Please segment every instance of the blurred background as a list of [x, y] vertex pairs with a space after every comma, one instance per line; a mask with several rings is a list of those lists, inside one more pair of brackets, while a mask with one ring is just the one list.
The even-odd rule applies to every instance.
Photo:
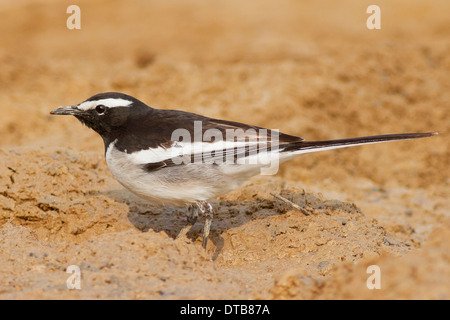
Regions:
[[[63, 2], [54, 0], [22, 1], [1, 1], [0, 6], [0, 112], [0, 146], [17, 145], [68, 145], [89, 149], [103, 149], [102, 142], [72, 119], [55, 119], [48, 116], [48, 111], [59, 105], [76, 104], [98, 92], [119, 91], [132, 95], [155, 107], [180, 109], [273, 128], [309, 139], [328, 139], [401, 132], [448, 131], [450, 50], [450, 23], [448, 17], [449, 1], [376, 1], [381, 9], [381, 30], [369, 30], [366, 26], [368, 1], [291, 1], [183, 0], [83, 1]], [[322, 180], [333, 174], [336, 179], [344, 179], [348, 175], [363, 175], [384, 185], [392, 176], [402, 184], [417, 186], [449, 182], [436, 167], [449, 168], [448, 139], [440, 137], [432, 140], [329, 153], [309, 155], [283, 167], [283, 176], [308, 182], [314, 179]], [[81, 8], [81, 30], [69, 30], [66, 26], [67, 8], [72, 3]]]
[[[8, 297], [80, 297], [66, 290], [64, 269], [77, 254], [90, 268], [83, 278], [101, 288], [87, 288], [81, 297], [146, 298], [174, 297], [283, 298], [374, 298], [355, 275], [366, 275], [364, 266], [345, 265], [370, 257], [378, 257], [386, 250], [404, 259], [382, 258], [368, 263], [381, 263], [392, 290], [382, 291], [378, 297], [448, 298], [448, 231], [450, 211], [450, 142], [448, 135], [450, 124], [450, 2], [446, 0], [279, 0], [275, 1], [201, 0], [0, 0], [0, 207], [2, 272], [0, 291]], [[129, 94], [156, 108], [178, 109], [274, 129], [310, 140], [331, 139], [392, 133], [440, 131], [439, 137], [308, 154], [283, 165], [277, 177], [256, 177], [250, 184], [222, 198], [225, 205], [214, 219], [211, 245], [221, 246], [214, 262], [195, 252], [195, 244], [181, 245], [165, 234], [174, 235], [185, 218], [183, 210], [155, 208], [128, 196], [108, 173], [103, 158], [104, 146], [98, 135], [71, 117], [51, 117], [48, 112], [59, 106], [78, 104], [94, 94], [110, 90]], [[306, 217], [294, 211], [279, 216], [275, 209], [258, 208], [263, 193], [273, 206], [273, 196], [265, 194], [288, 186], [295, 186], [294, 194], [309, 192], [324, 200], [350, 201], [358, 214], [341, 207], [331, 211], [331, 217], [319, 214]], [[367, 29], [367, 6], [375, 4], [381, 8], [381, 30]], [[81, 11], [81, 30], [69, 30], [66, 25], [69, 5], [78, 5]], [[115, 255], [125, 246], [128, 259]], [[120, 283], [121, 290], [113, 291], [111, 283]], [[429, 245], [425, 251], [415, 251], [424, 244]], [[113, 197], [115, 188], [124, 199]], [[22, 287], [33, 294], [21, 295]], [[284, 270], [297, 270], [283, 275]]]

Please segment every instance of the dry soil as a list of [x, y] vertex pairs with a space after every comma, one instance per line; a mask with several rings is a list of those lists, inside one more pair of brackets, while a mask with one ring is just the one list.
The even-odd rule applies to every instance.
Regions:
[[[81, 30], [67, 30], [67, 2], [52, 0], [0, 1], [0, 299], [9, 299], [348, 299], [450, 299], [450, 180], [449, 176], [450, 60], [450, 3], [445, 0], [376, 1], [381, 9], [381, 30], [368, 30], [366, 25], [368, 1], [280, 1], [194, 0], [172, 1], [76, 1], [81, 9]], [[185, 222], [184, 209], [150, 204], [125, 191], [111, 176], [104, 161], [104, 147], [100, 138], [73, 118], [49, 116], [49, 111], [59, 106], [79, 103], [93, 94], [108, 91], [128, 93], [157, 108], [173, 108], [276, 129], [311, 140], [342, 138], [391, 133], [440, 131], [439, 137], [374, 145], [305, 155], [283, 165], [277, 176], [257, 176], [241, 188], [212, 202], [217, 211], [206, 252], [201, 247], [202, 217], [186, 238], [176, 238]], [[68, 290], [66, 283], [70, 264], [81, 267], [81, 290]], [[378, 265], [381, 273], [381, 290], [367, 289], [367, 266]]]

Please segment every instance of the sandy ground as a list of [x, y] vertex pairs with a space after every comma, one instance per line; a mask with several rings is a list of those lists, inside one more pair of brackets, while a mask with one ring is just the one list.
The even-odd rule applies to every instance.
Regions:
[[[0, 1], [0, 274], [0, 299], [125, 299], [379, 299], [450, 299], [450, 180], [449, 176], [450, 62], [450, 3], [445, 0], [421, 1], [377, 1], [382, 13], [382, 29], [369, 31], [366, 27], [368, 1], [193, 1], [76, 1], [82, 12], [82, 30], [67, 30], [67, 4], [57, 0], [23, 1]], [[256, 177], [239, 189], [212, 202], [217, 211], [206, 253], [201, 247], [202, 219], [185, 238], [175, 239], [185, 222], [184, 209], [152, 205], [128, 193], [114, 180], [105, 165], [102, 139], [71, 117], [51, 117], [48, 112], [57, 106], [78, 103], [97, 92], [116, 91], [126, 92], [157, 108], [174, 108], [277, 129], [312, 140], [341, 138], [390, 133], [440, 131], [439, 137], [309, 154], [283, 165], [277, 176]], [[68, 290], [66, 283], [69, 265], [79, 265], [81, 272], [81, 290]], [[369, 265], [380, 266], [381, 290], [369, 290], [366, 285]], [[297, 210], [274, 195], [279, 195], [304, 208]]]

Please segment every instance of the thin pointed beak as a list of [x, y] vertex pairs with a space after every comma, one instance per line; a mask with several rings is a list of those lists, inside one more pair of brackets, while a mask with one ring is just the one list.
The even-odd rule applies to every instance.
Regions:
[[78, 106], [67, 106], [63, 107], [60, 107], [50, 112], [50, 114], [55, 115], [76, 115], [80, 113], [80, 110], [76, 107]]

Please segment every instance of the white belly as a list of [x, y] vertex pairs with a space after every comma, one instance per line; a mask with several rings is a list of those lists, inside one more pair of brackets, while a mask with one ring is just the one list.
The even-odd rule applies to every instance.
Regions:
[[218, 167], [213, 165], [196, 164], [180, 165], [149, 172], [143, 169], [143, 166], [134, 162], [133, 157], [125, 152], [118, 151], [114, 146], [114, 141], [108, 148], [106, 154], [106, 160], [108, 167], [115, 178], [118, 181], [126, 188], [138, 196], [143, 198], [151, 202], [167, 205], [184, 205], [192, 203], [199, 200], [209, 200], [226, 193], [238, 187], [247, 177], [242, 176], [239, 178], [223, 175]]

